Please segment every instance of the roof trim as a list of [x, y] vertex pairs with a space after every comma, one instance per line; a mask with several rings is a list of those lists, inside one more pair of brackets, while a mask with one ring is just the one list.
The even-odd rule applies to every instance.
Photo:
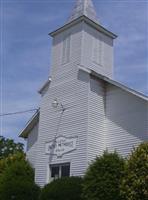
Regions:
[[116, 81], [111, 79], [96, 72], [90, 69], [86, 68], [85, 68], [82, 66], [77, 67], [81, 70], [82, 70], [94, 76], [96, 76], [96, 77], [101, 79], [107, 82], [120, 88], [132, 94], [145, 100], [148, 101], [148, 96], [145, 95], [137, 91], [122, 84]]
[[27, 138], [30, 132], [37, 123], [38, 123], [39, 119], [39, 113], [40, 115], [39, 109], [31, 118], [27, 123], [24, 129], [20, 132], [19, 137], [26, 138]]
[[50, 84], [51, 80], [51, 78], [49, 78], [38, 91], [39, 94], [42, 94], [42, 91]]
[[[82, 66], [79, 65], [78, 67], [80, 71], [81, 70], [89, 74], [101, 79], [102, 80], [106, 81], [106, 82], [116, 86], [136, 96], [146, 101], [148, 101], [148, 96], [147, 96], [128, 87], [116, 81], [111, 79], [96, 72], [88, 68], [86, 68]], [[28, 137], [29, 133], [33, 128], [39, 121], [39, 119], [40, 111], [38, 110], [27, 123], [24, 129], [20, 132], [19, 137], [26, 138]], [[50, 83], [50, 80], [48, 80], [43, 86], [40, 90], [44, 90], [42, 89], [45, 88], [48, 83]]]
[[56, 35], [69, 28], [76, 24], [77, 24], [83, 21], [85, 22], [97, 30], [112, 38], [113, 39], [118, 38], [116, 37], [118, 36], [113, 33], [109, 31], [102, 26], [92, 20], [87, 17], [88, 16], [82, 15], [84, 16], [81, 16], [70, 22], [61, 27], [50, 33], [48, 34], [52, 37], [54, 37]]

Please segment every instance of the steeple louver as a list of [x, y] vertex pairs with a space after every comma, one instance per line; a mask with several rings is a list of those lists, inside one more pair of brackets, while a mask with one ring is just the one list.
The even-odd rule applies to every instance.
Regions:
[[92, 0], [77, 0], [76, 4], [68, 21], [69, 22], [70, 22], [74, 20], [79, 17], [84, 15], [90, 19], [98, 23], [96, 12], [93, 4]]

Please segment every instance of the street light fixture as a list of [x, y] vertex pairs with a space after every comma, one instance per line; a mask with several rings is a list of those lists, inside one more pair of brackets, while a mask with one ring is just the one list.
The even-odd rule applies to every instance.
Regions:
[[58, 102], [57, 98], [56, 97], [52, 103], [52, 107], [55, 109], [58, 109], [56, 108], [61, 107], [62, 111], [66, 110], [65, 109], [63, 105], [63, 104]]
[[57, 108], [59, 104], [57, 100], [57, 99], [56, 97], [52, 103], [52, 107], [56, 109]]

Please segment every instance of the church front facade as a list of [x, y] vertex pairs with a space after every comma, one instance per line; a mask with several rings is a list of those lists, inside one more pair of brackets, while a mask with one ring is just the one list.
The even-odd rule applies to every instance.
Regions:
[[104, 150], [117, 151], [124, 156], [128, 155], [132, 148], [142, 142], [148, 140], [148, 97], [122, 85], [113, 79], [113, 44], [114, 40], [117, 36], [100, 25], [97, 19], [92, 0], [78, 0], [71, 16], [66, 24], [62, 27], [49, 34], [53, 37], [52, 50], [52, 61], [50, 77], [39, 91], [41, 97], [40, 108], [36, 114], [31, 118], [29, 122], [19, 136], [27, 139], [27, 158], [35, 170], [35, 180], [38, 185], [43, 186], [54, 179], [66, 176], [83, 176], [92, 160], [103, 153]]

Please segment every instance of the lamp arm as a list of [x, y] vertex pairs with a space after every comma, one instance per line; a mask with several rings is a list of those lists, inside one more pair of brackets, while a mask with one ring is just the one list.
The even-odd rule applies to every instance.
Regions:
[[64, 110], [65, 112], [65, 109], [62, 103], [60, 104], [63, 112]]

